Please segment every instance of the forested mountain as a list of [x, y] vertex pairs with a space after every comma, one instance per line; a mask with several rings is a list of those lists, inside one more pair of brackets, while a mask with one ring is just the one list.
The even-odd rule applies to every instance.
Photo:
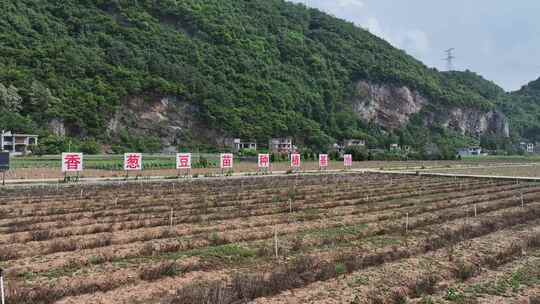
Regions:
[[523, 87], [519, 90], [511, 93], [501, 99], [499, 107], [510, 119], [512, 130], [516, 137], [521, 136], [532, 141], [540, 142], [540, 78]]
[[[346, 138], [366, 137], [372, 146], [381, 146], [396, 141], [421, 149], [428, 144], [443, 146], [447, 149], [487, 135], [504, 138], [507, 121], [497, 108], [502, 103], [506, 113], [520, 121], [519, 105], [498, 100], [509, 97], [499, 87], [470, 72], [440, 73], [366, 31], [314, 9], [279, 0], [8, 0], [0, 2], [0, 128], [37, 133], [45, 136], [53, 134], [144, 150], [166, 147], [210, 147], [218, 145], [223, 138], [231, 136], [265, 141], [271, 136], [290, 136], [314, 150], [324, 150], [329, 143]], [[423, 141], [415, 140], [421, 134]]]

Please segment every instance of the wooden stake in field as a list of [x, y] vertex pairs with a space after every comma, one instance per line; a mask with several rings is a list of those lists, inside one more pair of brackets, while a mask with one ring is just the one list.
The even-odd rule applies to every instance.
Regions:
[[524, 198], [523, 193], [522, 191], [520, 195], [521, 203], [521, 207], [524, 208]]
[[292, 200], [293, 199], [289, 198], [289, 206], [290, 212], [292, 215]]
[[405, 231], [406, 229], [406, 234], [408, 234], [409, 226], [409, 213], [406, 213], [406, 224], [405, 229], [406, 227]]
[[83, 189], [84, 188], [81, 188], [80, 195], [80, 199], [84, 198], [83, 197], [83, 192], [84, 194]]
[[478, 205], [474, 204], [474, 217], [477, 217], [477, 206]]
[[173, 225], [174, 213], [174, 209], [171, 207], [170, 222], [170, 226], [172, 229]]
[[275, 251], [275, 255], [276, 261], [279, 257], [278, 248], [278, 238], [277, 227], [274, 227], [274, 243]]

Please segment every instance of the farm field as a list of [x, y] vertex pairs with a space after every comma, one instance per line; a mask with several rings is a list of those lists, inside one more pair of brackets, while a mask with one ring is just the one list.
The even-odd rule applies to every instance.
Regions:
[[[502, 167], [522, 165], [531, 165], [536, 158], [471, 158], [459, 161], [365, 161], [353, 163], [353, 169], [376, 169], [396, 171], [401, 170], [439, 170], [443, 173], [450, 172], [449, 169], [464, 170], [469, 169]], [[11, 165], [12, 169], [6, 172], [6, 179], [20, 181], [29, 180], [62, 179], [63, 175], [60, 168], [60, 158], [53, 156], [48, 157], [34, 157], [14, 158]], [[85, 156], [85, 170], [81, 174], [81, 178], [119, 178], [125, 176], [125, 172], [121, 170], [122, 166], [123, 156], [116, 156]], [[145, 156], [143, 162], [144, 170], [140, 172], [131, 172], [129, 176], [154, 177], [173, 177], [179, 174], [175, 169], [174, 157], [169, 156]], [[197, 167], [200, 155], [194, 157], [195, 166], [190, 172], [196, 176], [207, 176], [220, 174], [220, 169], [216, 167], [218, 155], [202, 155], [209, 162], [207, 167]], [[240, 161], [236, 160], [233, 171], [246, 173], [257, 171], [257, 163], [252, 161]], [[272, 162], [272, 171], [283, 172], [290, 169], [289, 161]], [[318, 170], [318, 161], [303, 161], [301, 171]], [[330, 161], [328, 170], [343, 170], [343, 163], [339, 161]]]
[[228, 179], [149, 182], [0, 188], [0, 266], [6, 270], [7, 303], [75, 304], [90, 303], [206, 303], [530, 303], [540, 300], [540, 184], [500, 180], [348, 173], [339, 174], [271, 176]]
[[480, 167], [458, 168], [454, 167], [452, 168], [448, 168], [428, 169], [423, 172], [438, 173], [468, 175], [502, 176], [513, 177], [523, 177], [540, 178], [540, 164], [518, 164], [520, 165], [488, 166]]

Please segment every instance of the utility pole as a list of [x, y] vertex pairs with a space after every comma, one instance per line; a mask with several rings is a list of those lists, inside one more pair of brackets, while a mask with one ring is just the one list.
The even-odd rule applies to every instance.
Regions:
[[453, 71], [454, 69], [453, 64], [453, 60], [456, 59], [456, 58], [453, 53], [455, 50], [455, 48], [451, 48], [445, 51], [446, 57], [442, 60], [445, 60], [447, 63], [447, 71]]

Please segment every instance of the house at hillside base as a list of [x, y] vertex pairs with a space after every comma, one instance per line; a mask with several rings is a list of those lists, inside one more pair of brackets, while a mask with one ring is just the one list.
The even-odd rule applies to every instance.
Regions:
[[526, 142], [520, 142], [519, 147], [519, 149], [528, 154], [540, 154], [540, 143]]
[[341, 157], [345, 153], [345, 149], [351, 147], [366, 147], [366, 142], [365, 140], [355, 139], [347, 139], [340, 143], [334, 143], [332, 147], [333, 149], [334, 150], [338, 152]]
[[22, 155], [26, 155], [30, 153], [29, 146], [33, 145], [37, 145], [38, 141], [38, 135], [12, 133], [11, 131], [6, 131], [2, 130], [0, 134], [0, 151], [5, 152], [10, 152], [11, 155], [16, 156]]
[[482, 148], [480, 147], [470, 147], [466, 148], [461, 148], [457, 150], [457, 152], [458, 156], [462, 157], [475, 156], [482, 156]]
[[252, 140], [244, 140], [237, 138], [229, 138], [225, 140], [225, 145], [231, 148], [234, 152], [238, 152], [242, 150], [248, 149], [253, 150], [257, 150], [257, 142]]
[[366, 142], [365, 140], [355, 139], [349, 139], [344, 141], [344, 146], [345, 148], [350, 147], [364, 147], [366, 146]]
[[292, 138], [288, 137], [283, 137], [285, 138], [273, 138], [269, 140], [268, 148], [271, 153], [290, 153], [294, 152], [297, 148], [293, 144]]

